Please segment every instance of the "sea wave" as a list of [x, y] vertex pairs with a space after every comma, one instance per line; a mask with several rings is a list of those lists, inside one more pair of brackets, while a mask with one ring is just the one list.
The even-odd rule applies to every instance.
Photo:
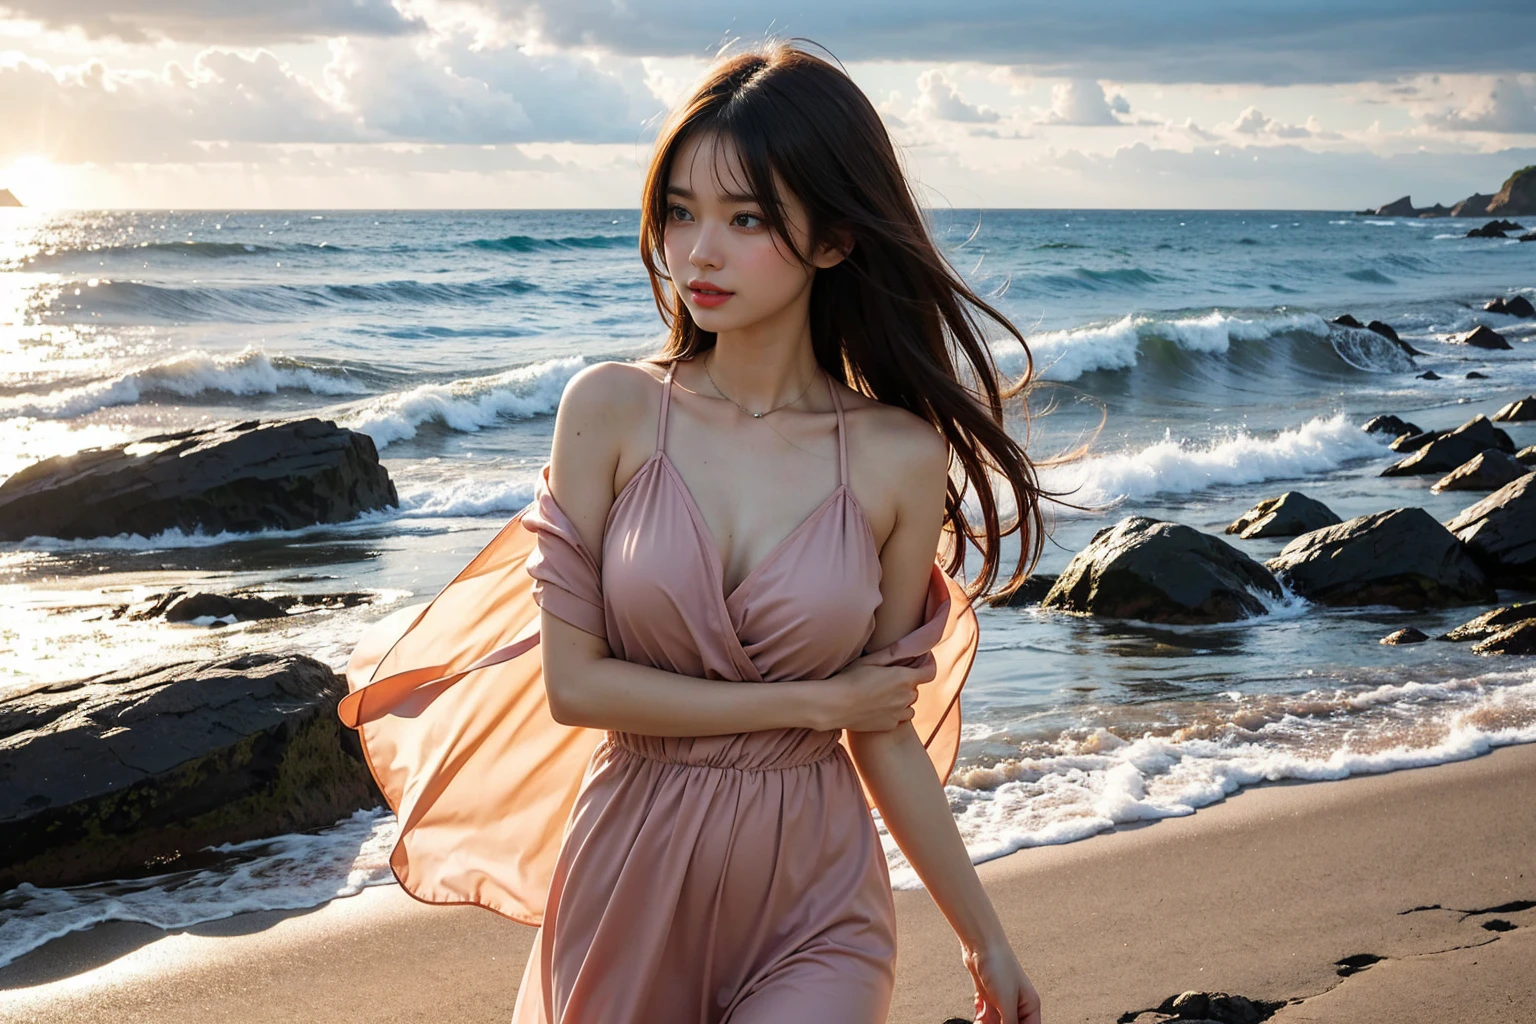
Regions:
[[[1067, 729], [1052, 737], [1025, 737], [1002, 730], [974, 730], [962, 741], [961, 758], [946, 790], [973, 862], [982, 862], [1023, 848], [1074, 842], [1122, 824], [1191, 814], [1246, 786], [1285, 779], [1323, 781], [1463, 760], [1505, 745], [1536, 742], [1536, 671], [1520, 670], [1427, 684], [1419, 681], [1284, 694], [1228, 694], [1201, 707], [1149, 705], [1092, 708], [1097, 721], [1122, 715], [1124, 722]], [[895, 888], [919, 888], [917, 878], [883, 828], [881, 832]], [[1012, 757], [987, 752], [1011, 749]]]
[[537, 291], [538, 285], [520, 278], [497, 278], [476, 280], [428, 281], [409, 279], [347, 283], [169, 286], [133, 281], [94, 279], [84, 287], [73, 283], [56, 286], [39, 311], [51, 320], [120, 323], [212, 322], [266, 322], [313, 314], [317, 311], [352, 307], [403, 304], [427, 305], [484, 304]]
[[1328, 417], [1315, 417], [1298, 426], [1266, 436], [1235, 428], [1228, 436], [1197, 445], [1165, 434], [1164, 439], [1145, 446], [1048, 469], [1041, 474], [1049, 490], [1068, 490], [1073, 504], [1104, 505], [1161, 494], [1186, 494], [1223, 486], [1302, 478], [1334, 470], [1354, 460], [1373, 458], [1388, 453], [1384, 434], [1367, 434], [1341, 413]]
[[346, 252], [344, 248], [326, 243], [249, 243], [186, 240], [173, 242], [158, 242], [148, 241], [125, 244], [66, 246], [40, 251], [17, 259], [4, 268], [16, 270], [41, 270], [70, 267], [86, 264], [98, 266], [104, 261], [120, 261], [139, 262], [169, 258], [173, 260], [198, 260], [239, 259], [287, 254], [329, 254]]
[[512, 235], [496, 238], [475, 239], [463, 244], [467, 247], [486, 250], [525, 253], [571, 250], [622, 249], [632, 248], [638, 244], [638, 237], [634, 235], [608, 235], [570, 236], [547, 238], [524, 235]]
[[493, 375], [462, 379], [443, 384], [430, 384], [376, 398], [342, 413], [342, 424], [370, 435], [379, 448], [413, 437], [424, 424], [435, 423], [458, 432], [476, 432], [506, 417], [527, 418], [555, 413], [567, 381], [586, 365], [585, 358], [574, 356], [544, 361]]
[[270, 356], [259, 347], [248, 347], [233, 356], [217, 356], [201, 350], [192, 350], [149, 366], [125, 372], [113, 377], [40, 395], [24, 394], [0, 397], [0, 417], [27, 417], [35, 419], [69, 419], [112, 406], [131, 405], [158, 394], [190, 397], [210, 392], [244, 396], [294, 390], [329, 396], [368, 394], [373, 388], [350, 375], [345, 367], [319, 365], [281, 355]]

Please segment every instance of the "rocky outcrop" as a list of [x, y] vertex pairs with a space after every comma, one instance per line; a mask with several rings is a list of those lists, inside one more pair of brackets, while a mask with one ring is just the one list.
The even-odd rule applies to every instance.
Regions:
[[1088, 546], [1075, 555], [1041, 603], [1041, 607], [1166, 623], [1207, 623], [1232, 621], [1264, 613], [1265, 607], [1254, 590], [1279, 599], [1283, 591], [1264, 567], [1222, 540], [1180, 524], [1133, 515], [1097, 532]]
[[1428, 370], [1415, 376], [1419, 379], [1432, 380], [1439, 380], [1442, 378], [1438, 374], [1431, 370]]
[[1474, 228], [1467, 231], [1465, 237], [1470, 238], [1495, 238], [1502, 239], [1507, 237], [1507, 232], [1523, 230], [1522, 226], [1512, 222], [1500, 220], [1490, 221], [1479, 228]]
[[1508, 627], [1474, 644], [1470, 650], [1480, 655], [1536, 655], [1536, 621], [1527, 621]]
[[1445, 525], [1463, 543], [1467, 551], [1495, 581], [1514, 586], [1527, 587], [1536, 586], [1536, 473], [1528, 473], [1464, 510]]
[[1357, 329], [1363, 329], [1364, 325], [1350, 314], [1343, 314], [1332, 319], [1330, 323], [1341, 326]]
[[1529, 395], [1501, 407], [1493, 416], [1491, 420], [1499, 422], [1519, 422], [1536, 420], [1536, 395]]
[[1435, 493], [1454, 490], [1469, 491], [1495, 491], [1530, 471], [1510, 454], [1494, 450], [1489, 450], [1480, 453], [1436, 482], [1431, 489]]
[[1484, 304], [1484, 311], [1491, 312], [1519, 318], [1530, 318], [1536, 315], [1536, 309], [1525, 296], [1518, 295], [1509, 299], [1497, 298]]
[[1450, 431], [1435, 430], [1411, 434], [1399, 435], [1390, 443], [1389, 448], [1394, 451], [1405, 454], [1417, 451]]
[[1536, 164], [1516, 171], [1504, 183], [1500, 190], [1488, 201], [1486, 215], [1503, 217], [1522, 216], [1536, 216]]
[[1006, 596], [992, 595], [987, 598], [987, 604], [992, 607], [1020, 607], [1039, 604], [1055, 583], [1058, 577], [1054, 574], [1031, 574], [1016, 591]]
[[1460, 334], [1451, 336], [1446, 339], [1448, 343], [1463, 344], [1484, 349], [1497, 350], [1510, 350], [1511, 346], [1503, 335], [1483, 325], [1479, 325], [1473, 330]]
[[1382, 638], [1378, 643], [1382, 645], [1403, 645], [1421, 643], [1430, 639], [1426, 634], [1414, 627], [1406, 627], [1395, 631]]
[[1512, 625], [1536, 618], [1536, 602], [1526, 602], [1498, 608], [1482, 614], [1436, 639], [1445, 641], [1462, 642], [1479, 640], [1493, 635]]
[[136, 603], [120, 605], [113, 609], [110, 618], [137, 621], [160, 619], [175, 622], [184, 622], [206, 617], [244, 621], [275, 618], [322, 609], [348, 608], [371, 603], [379, 596], [375, 593], [356, 592], [289, 594], [251, 588], [224, 595], [199, 592], [189, 593], [182, 588], [173, 588], [168, 591], [153, 594]]
[[306, 656], [254, 653], [218, 662], [177, 664], [134, 676], [103, 677], [46, 686], [0, 700], [0, 891], [24, 881], [48, 887], [143, 875], [196, 866], [201, 847], [322, 827], [356, 810], [382, 803], [351, 735], [347, 746], [335, 709], [347, 685], [325, 665]]
[[1225, 532], [1229, 534], [1237, 533], [1242, 539], [1294, 536], [1341, 522], [1340, 518], [1324, 504], [1299, 492], [1289, 491], [1281, 495], [1260, 502], [1226, 527]]
[[1451, 210], [1450, 217], [1480, 217], [1488, 215], [1488, 203], [1494, 197], [1490, 194], [1473, 193], [1473, 195], [1454, 205]]
[[1455, 430], [1434, 438], [1404, 459], [1381, 471], [1382, 476], [1420, 475], [1430, 473], [1446, 473], [1462, 465], [1483, 451], [1491, 449], [1511, 453], [1515, 450], [1513, 443], [1505, 432], [1493, 426], [1485, 416], [1478, 415]]
[[1302, 596], [1317, 603], [1340, 606], [1383, 604], [1416, 609], [1494, 600], [1494, 591], [1482, 570], [1468, 556], [1454, 536], [1421, 508], [1400, 508], [1363, 516], [1297, 537], [1265, 565]]
[[1402, 340], [1392, 326], [1382, 321], [1372, 320], [1366, 325], [1366, 329], [1387, 338], [1410, 356], [1420, 356], [1424, 353]]
[[1515, 457], [1524, 465], [1536, 467], [1536, 445], [1532, 445], [1520, 450]]
[[1375, 416], [1362, 425], [1362, 429], [1368, 433], [1385, 432], [1396, 438], [1405, 435], [1416, 435], [1422, 433], [1421, 428], [1411, 422], [1403, 420], [1395, 415], [1387, 414]]
[[1375, 208], [1359, 211], [1357, 215], [1388, 217], [1416, 217], [1419, 211], [1414, 207], [1410, 196], [1406, 195], [1398, 199]]
[[15, 541], [31, 536], [86, 538], [129, 533], [150, 536], [170, 529], [209, 533], [292, 528], [350, 520], [365, 511], [398, 505], [398, 495], [369, 436], [342, 428], [330, 421], [312, 418], [287, 421], [245, 423], [189, 430], [49, 459], [25, 468], [0, 485], [0, 540]]

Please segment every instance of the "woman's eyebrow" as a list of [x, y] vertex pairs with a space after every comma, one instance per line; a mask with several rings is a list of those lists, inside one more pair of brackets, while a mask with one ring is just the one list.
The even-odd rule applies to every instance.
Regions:
[[[731, 203], [758, 203], [756, 196], [750, 194], [733, 193], [723, 193], [720, 197]], [[666, 193], [671, 196], [676, 196], [691, 200], [696, 199], [695, 194], [689, 189], [676, 185], [668, 185]]]

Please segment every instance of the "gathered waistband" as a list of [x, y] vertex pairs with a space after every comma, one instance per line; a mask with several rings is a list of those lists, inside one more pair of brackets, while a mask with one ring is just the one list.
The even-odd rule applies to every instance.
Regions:
[[778, 771], [818, 764], [845, 755], [835, 733], [820, 733], [807, 730], [771, 730], [763, 732], [726, 736], [689, 738], [659, 737], [608, 731], [600, 748], [661, 763], [701, 768], [751, 772]]

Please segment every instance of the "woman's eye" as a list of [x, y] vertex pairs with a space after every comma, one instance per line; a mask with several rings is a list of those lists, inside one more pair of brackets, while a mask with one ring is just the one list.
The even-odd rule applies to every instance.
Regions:
[[761, 226], [763, 222], [763, 218], [753, 214], [747, 213], [739, 213], [734, 217], [732, 222], [735, 226], [745, 228], [755, 228]]
[[686, 220], [691, 218], [689, 211], [678, 205], [675, 204], [669, 207], [669, 215], [675, 220]]

